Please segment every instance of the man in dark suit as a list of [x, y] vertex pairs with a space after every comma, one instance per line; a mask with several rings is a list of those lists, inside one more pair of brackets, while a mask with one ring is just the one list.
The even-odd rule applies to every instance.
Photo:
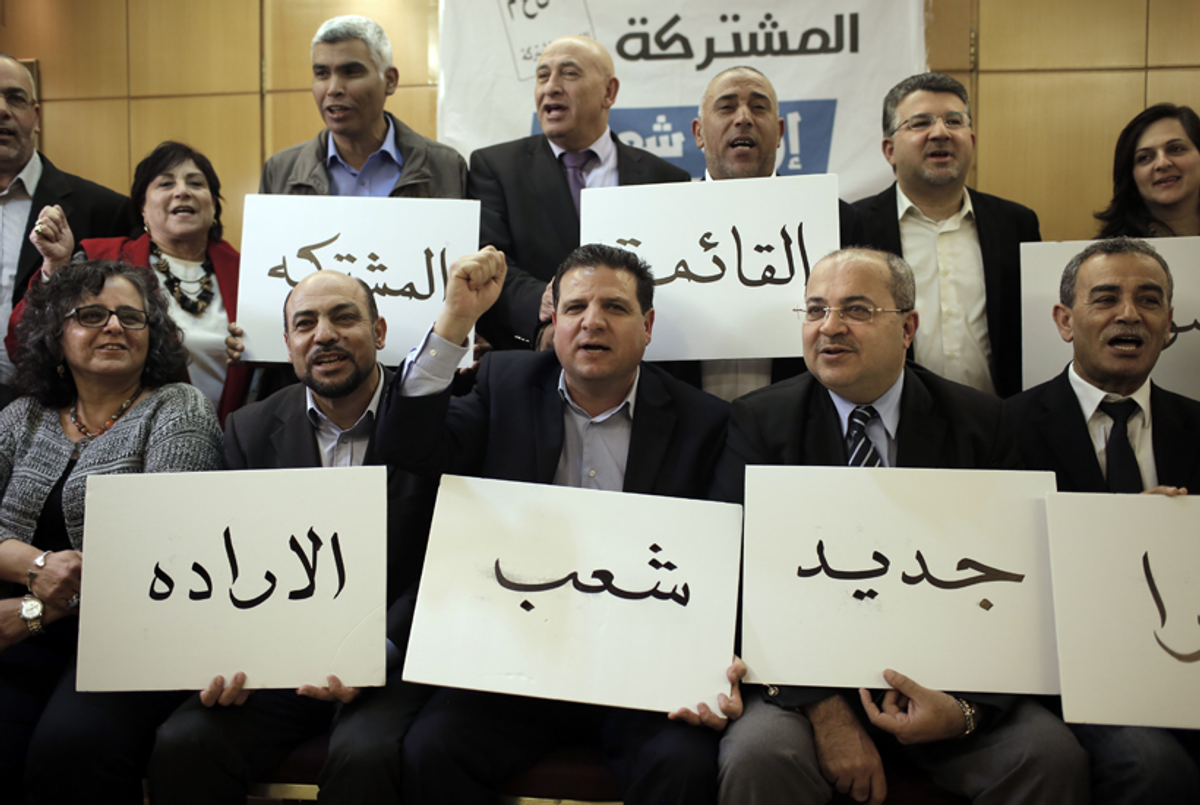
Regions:
[[[329, 759], [320, 776], [322, 802], [393, 803], [399, 800], [400, 745], [407, 728], [431, 691], [402, 681], [401, 670], [435, 494], [435, 485], [395, 468], [388, 468], [388, 675], [386, 687], [361, 690], [346, 687], [331, 675], [328, 687], [303, 686], [299, 691], [259, 691], [250, 697], [245, 674], [237, 673], [227, 687], [220, 676], [200, 697], [186, 704], [160, 728], [150, 775], [155, 801], [169, 803], [245, 803], [247, 785], [268, 775], [296, 745], [327, 731], [334, 718]], [[380, 465], [374, 441], [375, 419], [392, 377], [376, 362], [376, 350], [383, 347], [387, 329], [364, 282], [329, 269], [311, 274], [298, 283], [285, 302], [285, 335], [292, 364], [301, 383], [286, 387], [265, 400], [232, 413], [226, 422], [225, 458], [230, 469], [265, 469]]]
[[[901, 257], [883, 252], [849, 249], [825, 257], [813, 269], [806, 288], [803, 342], [808, 374], [778, 383], [735, 401], [731, 415], [728, 444], [717, 470], [716, 496], [739, 503], [744, 497], [745, 467], [750, 464], [834, 465], [1004, 469], [1019, 464], [999, 399], [947, 380], [904, 359], [918, 328], [913, 273]], [[720, 746], [721, 801], [767, 803], [824, 802], [835, 788], [861, 802], [881, 803], [886, 794], [886, 780], [875, 740], [863, 724], [863, 710], [873, 727], [895, 736], [906, 748], [908, 761], [933, 772], [938, 785], [983, 803], [1086, 803], [1086, 757], [1063, 723], [1031, 699], [971, 694], [969, 699], [925, 688], [890, 669], [883, 674], [891, 687], [881, 712], [866, 691], [855, 697], [836, 690], [767, 687], [746, 696], [744, 716], [730, 724]]]
[[608, 115], [620, 89], [610, 54], [597, 41], [571, 35], [552, 42], [540, 55], [535, 86], [535, 104], [543, 133], [474, 151], [471, 157], [467, 196], [482, 201], [480, 246], [492, 245], [505, 254], [509, 265], [508, 278], [499, 300], [480, 322], [479, 333], [497, 348], [531, 347], [551, 316], [546, 289], [561, 261], [579, 244], [578, 190], [572, 191], [566, 166], [577, 154], [583, 162], [576, 179], [589, 188], [690, 181], [688, 173], [645, 151], [622, 144], [608, 128]]
[[[410, 355], [380, 418], [376, 442], [387, 462], [430, 476], [446, 472], [509, 480], [692, 498], [704, 498], [724, 439], [727, 404], [640, 362], [654, 324], [653, 280], [645, 264], [634, 254], [614, 247], [590, 245], [571, 252], [553, 279], [555, 350], [537, 353], [493, 351], [483, 358], [475, 387], [467, 397], [451, 398], [448, 387], [472, 326], [498, 296], [507, 270], [502, 254], [490, 248], [456, 262], [450, 271], [445, 306], [424, 342]], [[494, 800], [496, 786], [558, 744], [585, 738], [602, 743], [626, 803], [714, 802], [716, 733], [658, 714], [443, 688], [423, 710], [404, 745], [404, 802], [474, 803]], [[725, 720], [705, 710], [706, 724], [719, 728]], [[740, 710], [740, 702], [726, 699], [730, 714]]]
[[[1060, 492], [1154, 492], [1173, 496], [1200, 489], [1200, 402], [1166, 391], [1148, 380], [1160, 354], [1171, 339], [1173, 280], [1165, 260], [1145, 241], [1121, 237], [1097, 241], [1072, 258], [1064, 270], [1053, 315], [1062, 338], [1073, 345], [1074, 360], [1062, 374], [1007, 401], [1022, 459], [1028, 469], [1054, 471]], [[1200, 802], [1200, 770], [1169, 729], [1072, 724], [1077, 738], [1091, 756], [1094, 803]]]
[[[40, 111], [30, 73], [19, 61], [6, 54], [0, 54], [0, 172], [0, 239], [0, 321], [7, 322], [13, 308], [21, 300], [32, 276], [42, 266], [42, 256], [30, 238], [40, 236], [42, 219], [48, 215], [69, 226], [77, 242], [86, 238], [130, 235], [135, 219], [128, 197], [58, 169], [34, 148], [33, 137], [39, 130]], [[0, 344], [0, 383], [11, 379], [11, 364], [4, 346]]]
[[917, 308], [924, 326], [914, 345], [915, 360], [947, 378], [1006, 397], [1021, 391], [1020, 242], [1041, 241], [1036, 213], [1019, 204], [965, 188], [975, 148], [967, 90], [956, 80], [941, 73], [924, 73], [905, 79], [885, 96], [883, 118], [883, 154], [895, 170], [896, 182], [881, 194], [854, 203], [863, 216], [864, 244], [903, 256], [913, 267], [917, 284]]

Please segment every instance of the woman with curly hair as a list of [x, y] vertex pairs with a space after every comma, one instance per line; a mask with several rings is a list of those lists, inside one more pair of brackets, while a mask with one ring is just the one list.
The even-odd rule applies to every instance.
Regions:
[[1098, 238], [1125, 235], [1136, 237], [1189, 236], [1200, 235], [1200, 117], [1190, 107], [1161, 102], [1148, 108], [1136, 116], [1121, 132], [1115, 149], [1113, 175], [1113, 198], [1107, 209], [1094, 216], [1103, 223]]
[[141, 782], [156, 728], [187, 693], [80, 693], [75, 691], [75, 664], [82, 561], [85, 494], [89, 475], [213, 470], [221, 467], [221, 436], [212, 406], [194, 386], [171, 382], [180, 376], [188, 355], [151, 271], [99, 259], [66, 265], [30, 289], [19, 329], [15, 384], [23, 395], [0, 413], [0, 777], [12, 802], [58, 802], [142, 802]]

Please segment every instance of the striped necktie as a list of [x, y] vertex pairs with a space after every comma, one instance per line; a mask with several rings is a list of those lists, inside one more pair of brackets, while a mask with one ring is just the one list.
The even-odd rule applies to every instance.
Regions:
[[849, 466], [868, 467], [878, 467], [882, 465], [882, 460], [874, 445], [867, 435], [866, 426], [869, 421], [877, 416], [876, 410], [871, 405], [859, 405], [854, 408], [849, 417], [846, 435], [846, 444]]

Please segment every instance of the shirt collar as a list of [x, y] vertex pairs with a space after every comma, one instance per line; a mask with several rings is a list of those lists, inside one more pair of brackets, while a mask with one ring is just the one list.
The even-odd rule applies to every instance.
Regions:
[[567, 405], [578, 414], [597, 422], [601, 422], [607, 420], [628, 405], [628, 416], [633, 419], [637, 391], [640, 379], [640, 364], [635, 373], [635, 378], [623, 400], [616, 406], [594, 417], [591, 416], [579, 406], [575, 402], [572, 398], [565, 382], [565, 370], [561, 371], [558, 383], [558, 389], [560, 396]]
[[[389, 115], [385, 115], [388, 126], [384, 141], [375, 154], [386, 153], [397, 165], [402, 164], [401, 157], [395, 142], [394, 125]], [[335, 144], [334, 137], [330, 134], [328, 141], [326, 164], [331, 165], [336, 161], [348, 170], [353, 170], [341, 157]]]
[[[901, 221], [910, 210], [912, 215], [929, 222], [939, 224], [943, 222], [935, 222], [923, 213], [905, 194], [897, 181], [896, 185], [897, 201], [897, 218]], [[964, 187], [962, 205], [959, 211], [943, 223], [956, 224], [962, 221], [969, 215], [974, 219], [973, 207], [970, 193]]]
[[[615, 144], [612, 139], [610, 129], [606, 127], [604, 133], [593, 143], [582, 150], [592, 150], [596, 155], [600, 163], [603, 163], [615, 149]], [[556, 159], [566, 152], [566, 149], [562, 148], [547, 138], [549, 144]]]
[[1078, 374], [1073, 360], [1068, 374], [1069, 380], [1078, 400], [1086, 422], [1094, 416], [1101, 402], [1118, 402], [1132, 398], [1137, 404], [1142, 414], [1141, 427], [1150, 428], [1150, 395], [1151, 385], [1148, 379], [1131, 395], [1126, 397], [1106, 392], [1090, 383]]
[[[355, 424], [349, 430], [354, 430], [363, 425], [364, 421], [373, 422], [375, 418], [385, 384], [384, 379], [384, 368], [381, 364], [377, 364], [379, 372], [379, 381], [376, 389], [366, 409]], [[338, 427], [320, 409], [316, 402], [311, 388], [306, 387], [307, 416], [314, 427], [320, 427], [323, 421], [334, 427]]]
[[12, 193], [15, 185], [19, 182], [28, 196], [32, 198], [36, 192], [43, 170], [43, 164], [38, 151], [34, 150], [32, 155], [18, 175], [10, 183], [4, 194]]
[[[906, 370], [902, 369], [900, 375], [890, 388], [870, 404], [875, 410], [885, 428], [889, 439], [895, 440], [898, 429], [903, 383]], [[858, 404], [852, 402], [829, 390], [829, 395], [837, 410], [842, 427], [842, 434], [846, 433], [847, 425], [850, 414]]]

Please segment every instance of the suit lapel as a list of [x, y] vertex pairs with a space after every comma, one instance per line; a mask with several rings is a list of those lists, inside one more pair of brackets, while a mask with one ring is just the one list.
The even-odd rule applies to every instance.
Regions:
[[279, 467], [321, 467], [322, 463], [313, 427], [306, 413], [306, 397], [303, 386], [297, 386], [294, 401], [278, 415], [275, 428], [271, 435], [271, 441], [276, 453]]
[[889, 188], [871, 200], [870, 208], [863, 217], [863, 234], [865, 242], [877, 248], [902, 256], [902, 247], [897, 209], [896, 183], [893, 183]]
[[[42, 156], [42, 173], [31, 201], [30, 215], [24, 230], [26, 234], [30, 232], [42, 208], [48, 205], [60, 204], [69, 224], [76, 228], [77, 224], [73, 219], [74, 210], [70, 200], [71, 188], [62, 174], [49, 160]], [[34, 271], [42, 265], [42, 258], [33, 244], [26, 235], [22, 241], [14, 287], [14, 305], [17, 294], [23, 294]]]
[[814, 380], [809, 385], [808, 392], [811, 396], [808, 405], [801, 404], [793, 414], [789, 427], [789, 432], [803, 436], [786, 438], [781, 462], [786, 465], [807, 465], [840, 466], [846, 465], [848, 460], [839, 416], [827, 389]]
[[564, 404], [557, 387], [559, 374], [562, 370], [555, 359], [546, 363], [551, 364], [528, 389], [529, 395], [527, 401], [528, 409], [533, 412], [533, 430], [536, 468], [536, 481], [540, 483], [553, 483], [564, 445]]
[[910, 368], [906, 368], [901, 401], [901, 413], [897, 436], [897, 467], [933, 468], [952, 465], [941, 460], [949, 423], [935, 411], [934, 401], [925, 386]]
[[575, 244], [579, 242], [579, 219], [564, 171], [544, 136], [531, 138], [529, 151], [530, 168], [525, 177], [529, 185], [529, 198], [536, 199], [550, 217], [554, 219], [561, 238]]
[[646, 183], [644, 166], [641, 152], [620, 142], [615, 133], [611, 134], [617, 149], [618, 184], [622, 186], [642, 184]]
[[[1151, 404], [1154, 454], [1158, 481], [1159, 485], [1189, 486], [1190, 480], [1196, 473], [1196, 466], [1200, 458], [1200, 433], [1194, 428], [1189, 428], [1177, 410], [1153, 383], [1151, 389]], [[1189, 489], [1189, 494], [1195, 494], [1200, 491]]]
[[670, 409], [671, 397], [658, 377], [643, 368], [639, 381], [623, 488], [626, 492], [652, 493], [675, 429], [677, 417]]
[[1030, 427], [1044, 439], [1056, 466], [1061, 467], [1069, 482], [1060, 486], [1087, 492], [1102, 492], [1107, 490], [1107, 485], [1099, 465], [1083, 413], [1066, 373], [1072, 370], [1069, 365], [1047, 388], [1042, 401], [1042, 410], [1031, 413]]

